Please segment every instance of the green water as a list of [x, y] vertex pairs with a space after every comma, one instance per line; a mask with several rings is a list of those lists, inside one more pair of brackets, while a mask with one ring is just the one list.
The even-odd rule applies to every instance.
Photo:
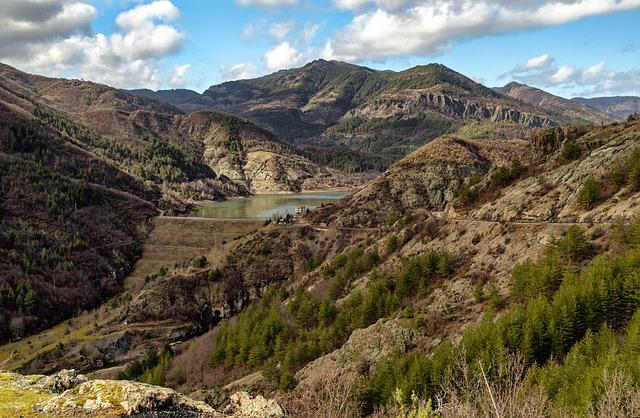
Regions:
[[312, 192], [308, 193], [278, 194], [263, 194], [245, 198], [232, 199], [225, 201], [212, 203], [199, 207], [193, 212], [192, 216], [199, 217], [233, 219], [266, 219], [271, 217], [274, 213], [278, 213], [284, 216], [288, 213], [295, 214], [295, 208], [299, 206], [304, 206], [310, 209], [316, 208], [318, 206], [336, 201], [352, 193], [353, 192]]

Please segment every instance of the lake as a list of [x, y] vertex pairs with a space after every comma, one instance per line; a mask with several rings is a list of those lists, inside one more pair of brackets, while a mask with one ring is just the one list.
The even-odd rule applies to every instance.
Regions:
[[191, 216], [198, 217], [232, 219], [269, 219], [274, 213], [278, 213], [284, 216], [288, 213], [295, 214], [295, 207], [304, 206], [310, 209], [316, 208], [323, 204], [331, 203], [351, 194], [351, 191], [337, 191], [335, 192], [315, 192], [284, 194], [261, 194], [245, 198], [236, 198], [221, 202], [215, 202], [198, 207]]

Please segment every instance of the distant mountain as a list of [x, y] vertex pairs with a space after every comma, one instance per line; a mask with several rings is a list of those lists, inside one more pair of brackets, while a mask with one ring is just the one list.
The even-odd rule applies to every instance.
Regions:
[[610, 114], [614, 115], [620, 119], [625, 119], [630, 115], [636, 113], [640, 113], [640, 97], [632, 96], [617, 96], [613, 97], [607, 97], [585, 98], [578, 97], [571, 99], [573, 101], [599, 109]]
[[509, 123], [529, 127], [540, 127], [575, 121], [572, 117], [543, 109], [498, 93], [442, 65], [434, 64], [412, 68], [401, 72], [379, 71], [342, 62], [318, 60], [299, 68], [280, 71], [260, 78], [227, 82], [210, 87], [201, 97], [179, 105], [186, 112], [204, 109], [214, 109], [242, 116], [271, 130], [289, 143], [328, 146], [346, 146], [360, 153], [385, 157], [391, 161], [398, 159], [432, 139], [472, 121]]
[[178, 106], [191, 100], [197, 100], [201, 95], [193, 90], [183, 89], [159, 90], [155, 91], [148, 89], [135, 89], [133, 90], [128, 90], [128, 92], [134, 95], [142, 97], [147, 97], [163, 101], [171, 104], [175, 106]]
[[540, 89], [515, 82], [511, 82], [503, 87], [493, 89], [500, 93], [559, 114], [575, 119], [575, 123], [582, 123], [586, 122], [596, 124], [609, 123], [618, 119], [618, 117], [606, 112], [606, 110], [591, 106], [587, 103], [583, 103], [566, 99], [549, 93]]

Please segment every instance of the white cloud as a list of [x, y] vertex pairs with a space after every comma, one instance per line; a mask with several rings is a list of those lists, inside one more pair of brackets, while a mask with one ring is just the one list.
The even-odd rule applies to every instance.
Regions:
[[128, 11], [119, 14], [116, 19], [116, 24], [121, 28], [127, 30], [135, 29], [146, 26], [148, 24], [152, 24], [156, 21], [173, 22], [180, 18], [180, 12], [169, 0], [159, 0], [149, 4], [142, 4]]
[[553, 75], [551, 75], [550, 79], [553, 83], [558, 84], [564, 83], [571, 79], [576, 73], [576, 69], [568, 65], [563, 65], [559, 67]]
[[185, 64], [174, 67], [171, 73], [171, 78], [169, 83], [172, 87], [177, 88], [183, 87], [186, 85], [186, 81], [185, 76], [191, 66], [190, 64]]
[[334, 0], [333, 2], [337, 8], [344, 10], [351, 10], [358, 11], [371, 3], [371, 0]]
[[499, 34], [524, 29], [568, 23], [585, 17], [640, 8], [640, 0], [561, 0], [515, 1], [501, 0], [493, 1], [483, 0], [475, 2], [464, 0], [376, 0], [367, 2], [356, 0], [336, 0], [334, 4], [354, 10], [370, 4], [375, 8], [358, 13], [348, 25], [326, 44], [325, 50], [329, 57], [351, 61], [384, 60], [393, 57], [412, 55], [432, 55], [440, 53], [449, 48], [454, 41], [471, 37]]
[[[118, 87], [143, 87], [159, 88], [163, 81], [159, 69], [160, 60], [176, 51], [183, 45], [185, 35], [169, 24], [180, 17], [180, 12], [170, 1], [162, 0], [141, 4], [118, 15], [116, 19], [116, 30], [112, 35], [91, 34], [90, 25], [97, 15], [96, 9], [86, 1], [60, 0], [25, 0], [19, 8], [0, 9], [0, 37], [3, 41], [0, 45], [0, 59], [23, 70], [51, 76], [68, 76], [84, 78]], [[0, 6], [5, 6], [9, 0], [0, 0]], [[46, 9], [44, 3], [50, 5]]]
[[19, 54], [26, 43], [45, 42], [51, 39], [66, 37], [80, 32], [89, 33], [90, 25], [97, 15], [96, 8], [84, 1], [73, 2], [62, 0], [39, 1], [29, 0], [0, 0], [0, 55]]
[[548, 54], [544, 54], [539, 56], [530, 58], [524, 66], [523, 69], [527, 70], [531, 69], [542, 68], [546, 68], [550, 66], [555, 60]]
[[582, 74], [582, 78], [585, 80], [591, 80], [595, 79], [601, 75], [604, 69], [605, 63], [601, 62], [599, 63], [591, 66], [585, 70]]
[[[566, 96], [586, 96], [630, 94], [640, 94], [640, 69], [635, 69], [624, 71], [618, 71], [607, 70], [606, 65], [603, 61], [584, 68], [565, 64], [558, 66], [554, 58], [548, 55], [548, 59], [544, 60], [534, 57], [525, 64], [517, 66], [512, 70], [501, 77], [509, 76], [517, 81], [545, 89], [550, 88], [567, 92]], [[537, 60], [541, 65], [532, 65], [527, 68], [528, 63], [535, 63]], [[541, 61], [545, 61], [544, 66]]]
[[298, 6], [298, 0], [236, 0], [236, 3], [242, 6], [253, 6], [273, 8], [287, 6]]
[[301, 64], [304, 60], [304, 55], [300, 52], [288, 42], [282, 42], [265, 53], [264, 58], [265, 64], [268, 70], [275, 71], [282, 69], [295, 67], [297, 65]]
[[286, 37], [290, 33], [294, 27], [294, 21], [289, 21], [285, 22], [272, 23], [269, 27], [268, 33], [278, 42], [282, 42]]
[[224, 64], [220, 64], [220, 70], [222, 81], [229, 81], [252, 78], [256, 76], [257, 72], [254, 63], [250, 62], [233, 65], [234, 66], [229, 67]]

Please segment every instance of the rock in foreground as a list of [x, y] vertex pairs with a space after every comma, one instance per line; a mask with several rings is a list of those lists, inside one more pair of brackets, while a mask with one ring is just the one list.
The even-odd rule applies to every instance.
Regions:
[[185, 418], [192, 417], [204, 418], [230, 416], [237, 417], [274, 418], [283, 417], [282, 408], [274, 401], [260, 397], [252, 398], [246, 393], [233, 394], [230, 401], [233, 407], [221, 414], [203, 402], [193, 400], [171, 389], [130, 381], [106, 380], [89, 380], [73, 371], [66, 370], [52, 376], [33, 375], [25, 376], [13, 373], [0, 373], [0, 417], [102, 417], [107, 418], [128, 416], [144, 418], [169, 417]]

